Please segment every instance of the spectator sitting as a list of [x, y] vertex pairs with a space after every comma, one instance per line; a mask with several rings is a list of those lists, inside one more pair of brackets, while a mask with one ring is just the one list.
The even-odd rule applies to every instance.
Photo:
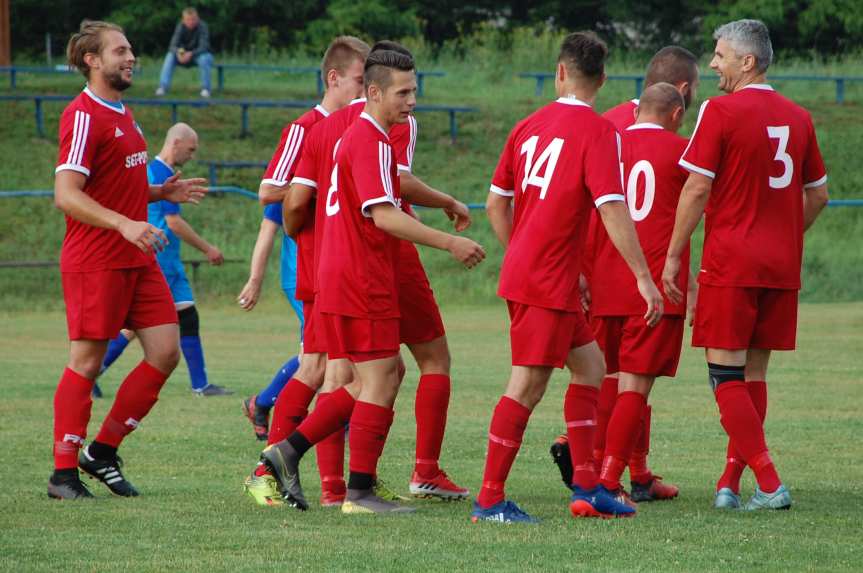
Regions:
[[213, 57], [209, 50], [209, 32], [207, 24], [199, 18], [197, 11], [194, 7], [187, 7], [182, 12], [182, 21], [177, 24], [171, 39], [169, 49], [161, 71], [159, 86], [156, 91], [156, 96], [162, 96], [169, 90], [175, 66], [180, 65], [186, 67], [197, 65], [200, 69], [201, 87], [200, 96], [206, 98], [210, 96], [210, 73], [213, 63]]

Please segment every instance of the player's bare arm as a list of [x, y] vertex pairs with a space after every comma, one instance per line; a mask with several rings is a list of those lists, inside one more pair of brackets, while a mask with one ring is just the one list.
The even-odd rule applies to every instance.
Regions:
[[160, 185], [151, 185], [149, 188], [150, 193], [149, 198], [149, 202], [154, 202], [160, 200], [166, 200], [175, 203], [189, 203], [198, 204], [208, 191], [206, 186], [207, 180], [203, 178], [180, 179], [181, 172], [177, 172]]
[[653, 326], [658, 323], [664, 312], [662, 296], [653, 281], [645, 257], [638, 241], [638, 237], [627, 206], [623, 201], [609, 201], [598, 207], [599, 214], [612, 242], [636, 277], [639, 292], [647, 304], [647, 311], [644, 316], [648, 325]]
[[262, 219], [259, 232], [253, 251], [249, 278], [237, 298], [237, 302], [243, 310], [249, 311], [254, 308], [259, 298], [267, 267], [267, 263], [271, 254], [275, 237], [279, 230], [278, 225], [269, 219]]
[[178, 236], [181, 240], [194, 247], [206, 256], [210, 264], [218, 266], [224, 262], [224, 257], [221, 251], [215, 246], [211, 244], [201, 237], [182, 216], [178, 215], [166, 215], [165, 219], [168, 226], [174, 234]]
[[371, 212], [375, 225], [382, 230], [401, 239], [447, 251], [467, 268], [472, 268], [481, 262], [485, 257], [485, 251], [479, 244], [470, 239], [449, 234], [429, 227], [421, 223], [393, 205], [388, 203], [381, 203], [371, 207]]
[[810, 228], [826, 205], [829, 199], [827, 183], [814, 187], [804, 189], [803, 201], [804, 213], [804, 232]]
[[167, 242], [167, 238], [161, 230], [144, 221], [134, 221], [112, 210], [106, 208], [93, 199], [83, 191], [86, 180], [85, 176], [81, 173], [69, 170], [64, 170], [57, 173], [55, 177], [55, 206], [72, 218], [86, 224], [94, 226], [118, 231], [128, 241], [134, 244], [146, 253], [161, 251]]
[[308, 213], [308, 207], [314, 197], [315, 189], [306, 185], [298, 183], [292, 183], [283, 203], [283, 220], [284, 232], [292, 238], [296, 238], [306, 221], [306, 217]]
[[670, 241], [662, 277], [663, 289], [666, 295], [675, 305], [683, 299], [683, 294], [677, 285], [677, 279], [681, 270], [681, 256], [685, 249], [693, 232], [701, 219], [708, 201], [713, 182], [711, 178], [698, 173], [691, 173], [688, 178], [682, 190], [676, 213], [674, 230]]
[[259, 187], [258, 192], [259, 203], [264, 206], [274, 203], [281, 202], [284, 200], [288, 193], [288, 185], [278, 186], [270, 183], [262, 182]]
[[442, 209], [450, 220], [454, 222], [454, 228], [458, 233], [468, 229], [472, 222], [467, 206], [453, 197], [429, 186], [419, 178], [410, 172], [400, 171], [399, 177], [401, 195], [412, 204], [426, 207]]
[[493, 230], [499, 241], [505, 248], [509, 245], [513, 224], [513, 215], [512, 198], [503, 196], [496, 193], [489, 193], [486, 204], [486, 210], [488, 218]]

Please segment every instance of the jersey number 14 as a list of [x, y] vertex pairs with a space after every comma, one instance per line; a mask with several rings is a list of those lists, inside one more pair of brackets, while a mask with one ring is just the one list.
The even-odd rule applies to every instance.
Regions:
[[558, 138], [553, 139], [534, 161], [537, 145], [539, 140], [539, 136], [532, 136], [523, 143], [520, 153], [526, 156], [524, 174], [521, 187], [523, 193], [529, 184], [540, 188], [539, 198], [544, 199], [546, 195], [564, 143], [564, 139]]

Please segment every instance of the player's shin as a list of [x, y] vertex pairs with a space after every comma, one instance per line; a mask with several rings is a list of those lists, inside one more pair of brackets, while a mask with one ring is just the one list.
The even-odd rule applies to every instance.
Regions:
[[608, 426], [604, 458], [600, 474], [600, 483], [611, 491], [621, 489], [620, 478], [627, 464], [639, 433], [644, 410], [646, 405], [646, 397], [639, 392], [627, 391], [618, 395]]
[[59, 381], [54, 398], [54, 447], [53, 452], [55, 469], [60, 470], [77, 468], [78, 462], [78, 452], [84, 441], [91, 412], [92, 400], [90, 395], [93, 382], [70, 369], [66, 367]]
[[415, 401], [416, 433], [416, 462], [415, 471], [419, 477], [426, 479], [434, 478], [440, 471], [438, 463], [446, 426], [447, 414], [451, 391], [450, 377], [443, 374], [427, 374], [421, 376], [418, 384]]
[[300, 424], [308, 414], [308, 407], [315, 395], [315, 391], [297, 378], [292, 378], [285, 386], [280, 393], [273, 409], [271, 426], [268, 437], [268, 446], [276, 443], [288, 437]]
[[505, 499], [504, 485], [520, 447], [525, 430], [531, 414], [531, 409], [504, 395], [499, 401], [494, 411], [490, 425], [488, 446], [482, 486], [477, 501], [480, 507], [489, 508]]
[[119, 388], [113, 406], [104, 421], [95, 441], [96, 444], [102, 444], [116, 449], [127, 434], [132, 432], [149, 412], [158, 400], [159, 393], [166, 380], [169, 376], [145, 361], [141, 361], [136, 368], [131, 371]]
[[564, 414], [573, 468], [573, 484], [585, 490], [589, 490], [597, 486], [597, 475], [593, 461], [593, 453], [594, 435], [596, 424], [596, 408], [599, 391], [596, 387], [580, 384], [569, 384], [566, 394], [564, 405]]

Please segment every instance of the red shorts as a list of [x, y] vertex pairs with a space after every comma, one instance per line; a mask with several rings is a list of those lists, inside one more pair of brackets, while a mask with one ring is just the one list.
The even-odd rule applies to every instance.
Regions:
[[649, 376], [675, 376], [681, 352], [684, 328], [684, 317], [665, 315], [655, 327], [649, 327], [642, 316], [606, 316], [594, 317], [591, 323], [597, 342], [604, 353], [607, 373], [624, 372]]
[[351, 362], [356, 363], [396, 356], [399, 351], [399, 318], [383, 319], [364, 319], [320, 312], [319, 316], [324, 326], [328, 359], [334, 359], [348, 358]]
[[697, 301], [692, 346], [733, 350], [753, 349], [794, 350], [796, 341], [798, 290], [749, 287], [725, 287], [709, 285], [700, 285]]
[[401, 342], [408, 345], [429, 342], [445, 335], [445, 330], [437, 303], [416, 249], [413, 244], [403, 241], [401, 248], [398, 266], [399, 307], [400, 315], [400, 332]]
[[155, 260], [147, 267], [84, 272], [61, 272], [67, 319], [69, 340], [103, 340], [115, 338], [123, 327], [135, 330], [178, 322], [178, 315], [168, 286], [161, 270]]
[[590, 343], [594, 338], [581, 310], [570, 312], [528, 305], [511, 301], [507, 301], [511, 322], [510, 331], [512, 358], [512, 366], [549, 366], [562, 368], [571, 349]]
[[322, 354], [326, 353], [326, 338], [320, 314], [316, 309], [313, 301], [303, 301], [303, 315], [304, 319], [303, 340], [303, 354]]

